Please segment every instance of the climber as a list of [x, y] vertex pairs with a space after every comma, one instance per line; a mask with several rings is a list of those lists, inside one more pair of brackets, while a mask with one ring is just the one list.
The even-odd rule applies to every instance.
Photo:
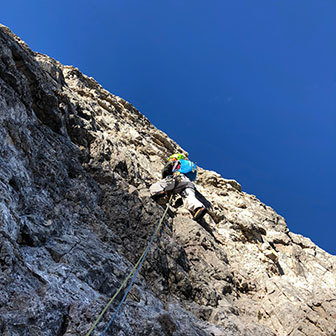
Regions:
[[197, 172], [197, 166], [180, 153], [177, 153], [170, 156], [167, 163], [162, 172], [162, 177], [163, 179], [157, 182], [150, 187], [150, 193], [153, 199], [160, 204], [165, 203], [171, 194], [180, 194], [185, 201], [187, 209], [192, 213], [194, 220], [198, 221], [203, 218], [207, 211], [205, 207], [195, 196], [195, 187], [192, 181], [196, 180]]

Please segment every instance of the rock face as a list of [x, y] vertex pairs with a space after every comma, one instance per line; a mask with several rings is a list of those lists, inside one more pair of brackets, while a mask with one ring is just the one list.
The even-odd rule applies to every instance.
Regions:
[[[64, 66], [49, 57], [33, 52], [5, 26], [0, 27], [0, 260], [0, 334], [8, 336], [85, 335], [144, 250], [164, 210], [149, 197], [148, 188], [158, 177], [168, 155], [183, 150], [165, 134], [156, 128], [128, 102], [104, 90], [95, 80], [84, 75], [72, 66]], [[200, 169], [196, 185], [206, 204], [211, 203], [213, 207], [200, 225], [192, 220], [188, 211], [175, 200], [164, 221], [163, 226], [119, 315], [108, 331], [107, 335], [233, 335], [290, 336], [336, 335], [336, 258], [320, 249], [307, 238], [289, 232], [284, 219], [254, 196], [244, 193], [237, 181], [224, 179], [215, 172]], [[120, 300], [119, 295], [91, 335], [100, 335]]]

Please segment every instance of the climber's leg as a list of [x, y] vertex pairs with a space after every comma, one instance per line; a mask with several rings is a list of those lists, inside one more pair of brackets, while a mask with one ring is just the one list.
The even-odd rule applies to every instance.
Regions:
[[193, 219], [198, 220], [200, 220], [206, 213], [207, 212], [205, 206], [196, 198], [195, 194], [195, 190], [192, 188], [186, 188], [186, 189], [182, 191], [181, 196], [185, 199], [185, 203], [187, 208], [193, 215]]
[[175, 185], [175, 181], [172, 177], [168, 177], [164, 179], [157, 182], [152, 185], [151, 186], [149, 190], [150, 190], [151, 197], [156, 201], [160, 203], [165, 203], [165, 199], [167, 199], [166, 195], [172, 192], [173, 192]]

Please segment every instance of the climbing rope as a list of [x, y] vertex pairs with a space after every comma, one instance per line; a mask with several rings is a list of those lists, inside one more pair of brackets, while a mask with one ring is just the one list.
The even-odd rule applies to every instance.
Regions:
[[167, 206], [153, 234], [150, 241], [142, 254], [138, 260], [119, 288], [113, 296], [106, 305], [90, 329], [85, 336], [90, 336], [92, 332], [101, 319], [104, 314], [117, 296], [120, 292], [125, 286], [130, 277], [133, 276], [129, 285], [126, 290], [124, 295], [117, 308], [104, 330], [101, 336], [104, 336], [106, 332], [115, 319], [123, 302], [124, 302], [134, 282], [137, 275], [138, 274], [143, 263], [153, 242], [156, 235], [160, 228], [164, 218], [168, 210], [173, 194], [172, 194], [169, 199]]

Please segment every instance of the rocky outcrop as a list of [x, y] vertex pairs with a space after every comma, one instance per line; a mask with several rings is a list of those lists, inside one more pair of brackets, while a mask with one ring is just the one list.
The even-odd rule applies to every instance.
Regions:
[[[168, 155], [182, 149], [164, 133], [157, 129], [138, 111], [126, 101], [105, 91], [95, 80], [84, 75], [72, 66], [64, 66], [49, 57], [33, 52], [6, 27], [1, 26], [0, 31], [0, 263], [0, 334], [5, 335], [85, 335], [103, 308], [144, 250], [164, 209], [149, 198], [148, 187], [160, 177], [160, 171]], [[293, 336], [336, 335], [336, 259], [316, 246], [307, 238], [289, 232], [284, 219], [252, 195], [247, 195], [236, 181], [223, 178], [217, 173], [200, 169], [196, 184], [204, 203], [213, 205], [201, 224], [195, 223], [177, 198], [170, 208], [164, 224], [118, 317], [109, 330], [109, 335], [289, 335]], [[93, 333], [99, 336], [115, 308], [115, 304], [108, 311]]]

